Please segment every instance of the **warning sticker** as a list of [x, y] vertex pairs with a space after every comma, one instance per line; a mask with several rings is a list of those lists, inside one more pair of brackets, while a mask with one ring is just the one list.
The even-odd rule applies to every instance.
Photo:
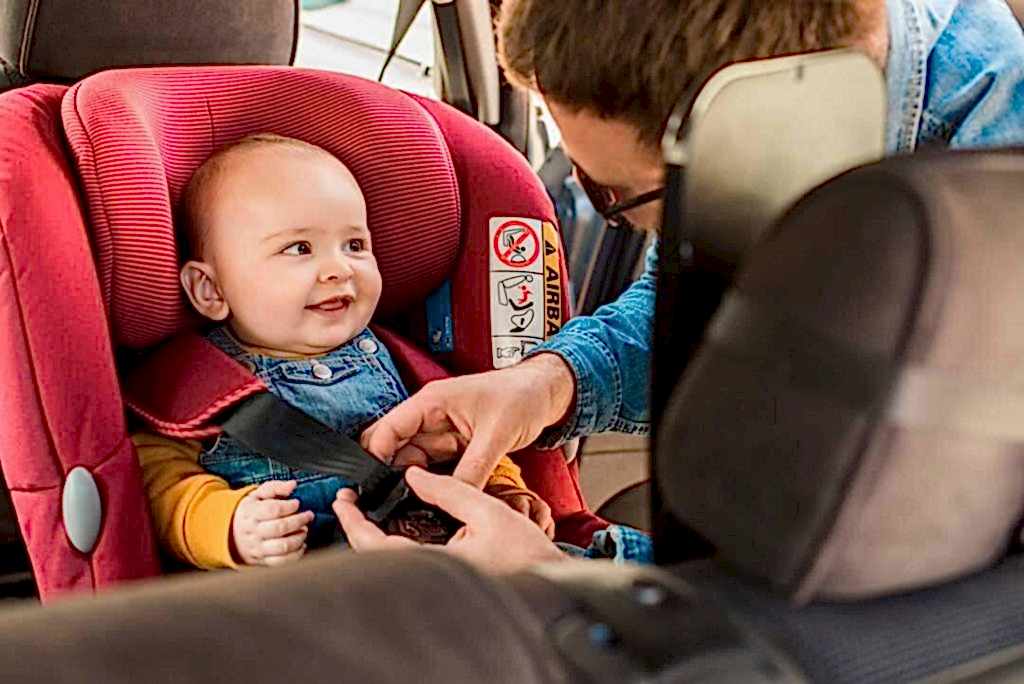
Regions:
[[544, 250], [544, 290], [545, 338], [549, 338], [560, 330], [562, 325], [562, 307], [563, 297], [561, 280], [560, 253], [560, 241], [559, 236], [553, 224], [545, 222], [543, 226]]
[[516, 218], [495, 218], [490, 221], [490, 279], [492, 359], [495, 368], [508, 367], [518, 362], [533, 348], [542, 343], [544, 339], [560, 329], [562, 298], [558, 235], [554, 225], [534, 219]]
[[492, 247], [493, 255], [503, 267], [515, 269], [526, 269], [532, 266], [536, 261], [540, 252], [540, 245], [537, 227], [518, 219], [505, 219], [493, 230]]

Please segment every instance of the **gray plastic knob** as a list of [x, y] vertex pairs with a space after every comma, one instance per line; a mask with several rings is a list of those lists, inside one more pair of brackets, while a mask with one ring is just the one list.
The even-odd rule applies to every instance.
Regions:
[[69, 471], [65, 480], [62, 498], [62, 515], [66, 533], [73, 546], [82, 553], [91, 553], [99, 533], [102, 516], [102, 504], [97, 486], [92, 475], [86, 468], [79, 466]]

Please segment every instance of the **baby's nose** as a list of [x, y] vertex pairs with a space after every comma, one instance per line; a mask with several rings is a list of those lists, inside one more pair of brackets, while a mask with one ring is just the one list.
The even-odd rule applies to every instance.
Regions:
[[352, 278], [353, 273], [353, 269], [346, 259], [342, 258], [332, 259], [325, 261], [320, 270], [320, 280], [325, 282], [333, 280], [340, 280]]

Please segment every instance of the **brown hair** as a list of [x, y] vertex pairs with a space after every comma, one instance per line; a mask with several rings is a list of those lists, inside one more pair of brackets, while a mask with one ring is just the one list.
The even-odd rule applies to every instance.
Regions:
[[246, 136], [217, 150], [194, 172], [183, 191], [178, 211], [179, 235], [184, 243], [182, 253], [188, 257], [201, 257], [206, 235], [205, 227], [202, 218], [204, 209], [202, 205], [203, 189], [213, 182], [224, 169], [227, 158], [234, 153], [248, 149], [273, 145], [282, 145], [333, 157], [329, 152], [313, 144], [297, 139], [266, 132]]
[[884, 0], [504, 0], [498, 26], [499, 58], [508, 78], [519, 86], [533, 88], [560, 105], [626, 121], [638, 127], [640, 142], [657, 147], [668, 117], [683, 94], [701, 84], [714, 70], [734, 61], [848, 46], [869, 34], [884, 9]]

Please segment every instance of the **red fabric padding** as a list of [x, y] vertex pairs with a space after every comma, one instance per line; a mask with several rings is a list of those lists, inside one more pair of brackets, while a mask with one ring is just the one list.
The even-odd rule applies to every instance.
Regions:
[[186, 332], [164, 343], [147, 355], [144, 361], [123, 373], [125, 404], [155, 430], [167, 436], [190, 439], [198, 439], [219, 433], [219, 428], [209, 426], [210, 418], [254, 393], [266, 391], [266, 387], [249, 369], [244, 367], [198, 333]]
[[95, 75], [70, 88], [63, 102], [63, 122], [82, 182], [95, 243], [102, 291], [109, 308], [116, 345], [142, 348], [158, 342], [187, 326], [191, 318], [178, 288], [178, 265], [171, 211], [190, 175], [213, 151], [248, 134], [267, 131], [308, 141], [329, 150], [350, 168], [364, 192], [375, 251], [385, 284], [378, 314], [384, 317], [424, 298], [442, 282], [454, 266], [460, 238], [459, 194], [448, 150], [432, 118], [411, 98], [390, 88], [358, 78], [332, 73], [279, 67], [194, 67], [115, 70]]
[[[0, 406], [0, 459], [43, 600], [69, 589], [101, 587], [123, 579], [153, 575], [160, 571], [139, 469], [126, 438], [126, 428], [100, 289], [92, 264], [92, 254], [60, 131], [60, 105], [64, 87], [40, 85], [0, 94], [0, 244]], [[86, 466], [97, 480], [104, 509], [104, 528], [91, 557], [76, 552], [66, 538], [61, 519], [61, 490], [65, 473], [73, 466]]]
[[[463, 237], [456, 266], [451, 275], [455, 350], [446, 361], [455, 375], [493, 369], [491, 347], [489, 257], [491, 246], [488, 223], [492, 217], [502, 216], [538, 219], [558, 225], [554, 208], [540, 180], [523, 157], [501, 137], [447, 105], [424, 98], [416, 98], [420, 105], [434, 117], [449, 146], [462, 198]], [[562, 292], [568, 294], [568, 278], [563, 255], [560, 255]], [[569, 297], [562, 296], [562, 321], [569, 319]]]

